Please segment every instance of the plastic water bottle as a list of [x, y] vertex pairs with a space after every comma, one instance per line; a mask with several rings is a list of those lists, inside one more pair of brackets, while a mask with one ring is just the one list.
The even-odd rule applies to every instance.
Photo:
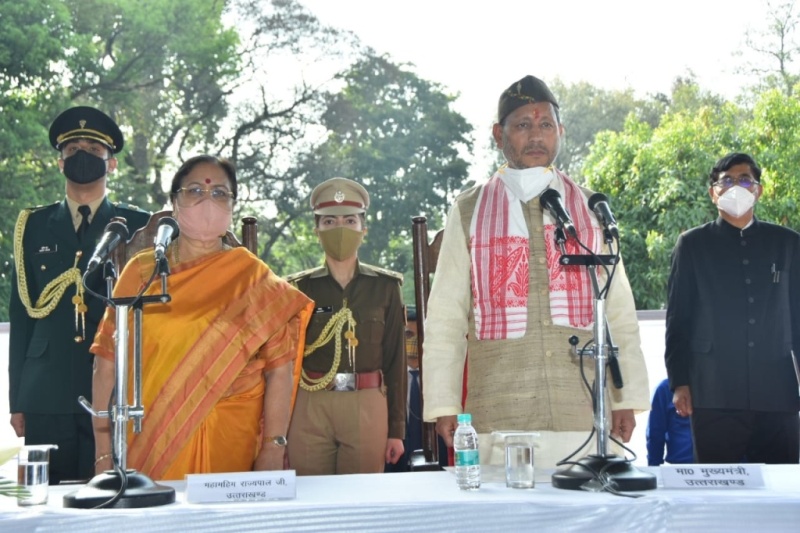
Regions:
[[471, 424], [471, 414], [459, 414], [457, 418], [458, 426], [454, 434], [455, 468], [457, 483], [460, 489], [465, 490], [478, 490], [480, 486], [480, 465], [477, 433]]

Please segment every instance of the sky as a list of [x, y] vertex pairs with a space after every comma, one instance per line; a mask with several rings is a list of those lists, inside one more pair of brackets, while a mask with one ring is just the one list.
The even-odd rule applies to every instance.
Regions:
[[639, 96], [657, 92], [669, 93], [674, 78], [693, 72], [702, 88], [731, 98], [737, 94], [744, 78], [733, 71], [739, 60], [732, 53], [744, 48], [745, 31], [762, 27], [766, 9], [765, 0], [605, 0], [562, 0], [556, 3], [531, 0], [406, 0], [398, 3], [375, 0], [299, 0], [324, 23], [351, 31], [379, 53], [388, 53], [395, 62], [414, 63], [416, 75], [439, 83], [460, 96], [453, 107], [488, 135], [499, 95], [508, 85], [530, 73], [546, 82], [557, 77], [568, 83], [584, 81], [605, 89], [634, 89]]

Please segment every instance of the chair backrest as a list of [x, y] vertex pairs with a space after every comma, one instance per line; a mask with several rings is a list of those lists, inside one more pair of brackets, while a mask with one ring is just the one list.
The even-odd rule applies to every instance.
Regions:
[[[145, 226], [135, 231], [126, 242], [120, 243], [109, 255], [119, 272], [130, 258], [141, 250], [153, 247], [155, 237], [157, 233], [159, 220], [164, 217], [173, 215], [171, 210], [164, 210], [153, 213]], [[242, 222], [242, 242], [229, 230], [223, 239], [225, 243], [232, 247], [244, 246], [254, 254], [257, 254], [257, 222], [255, 217], [243, 217]]]
[[[430, 293], [431, 275], [435, 272], [442, 240], [443, 230], [438, 231], [431, 242], [428, 241], [427, 220], [425, 216], [417, 216], [412, 218], [412, 233], [414, 276], [415, 299], [417, 315], [417, 343], [420, 371], [420, 376], [424, 375], [424, 355], [423, 346], [425, 335], [424, 322], [427, 315], [427, 301]], [[411, 470], [416, 471], [440, 469], [438, 443], [434, 423], [423, 422], [422, 435], [422, 455], [410, 453]], [[420, 380], [420, 391], [422, 392], [422, 380]]]

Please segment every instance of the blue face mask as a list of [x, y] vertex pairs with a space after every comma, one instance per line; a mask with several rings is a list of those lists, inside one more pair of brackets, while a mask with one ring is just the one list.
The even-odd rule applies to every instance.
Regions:
[[92, 154], [84, 150], [80, 150], [64, 160], [64, 167], [63, 171], [65, 175], [69, 180], [79, 184], [88, 184], [98, 180], [107, 174], [106, 160]]

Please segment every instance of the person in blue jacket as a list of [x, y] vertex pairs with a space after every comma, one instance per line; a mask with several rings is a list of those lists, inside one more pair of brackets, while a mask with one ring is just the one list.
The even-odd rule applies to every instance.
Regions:
[[693, 463], [693, 449], [690, 422], [689, 418], [679, 416], [672, 401], [673, 394], [669, 387], [669, 379], [664, 379], [657, 387], [653, 394], [646, 432], [648, 466], [658, 466], [666, 462], [671, 464], [688, 463]]

